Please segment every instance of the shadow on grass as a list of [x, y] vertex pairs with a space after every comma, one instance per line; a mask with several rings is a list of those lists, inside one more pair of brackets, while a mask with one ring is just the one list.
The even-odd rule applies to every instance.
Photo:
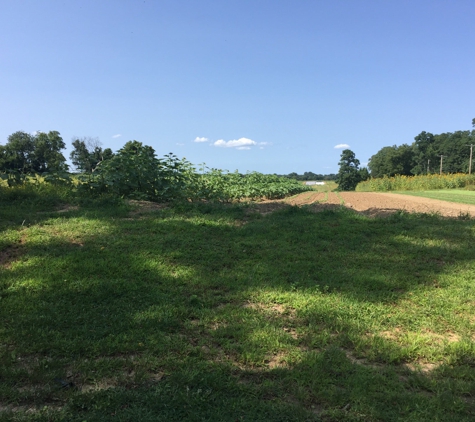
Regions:
[[[447, 274], [473, 265], [475, 254], [470, 247], [472, 222], [400, 214], [384, 219], [369, 219], [345, 210], [316, 213], [292, 206], [264, 217], [246, 212], [246, 207], [203, 206], [164, 210], [134, 219], [126, 218], [125, 210], [108, 207], [75, 210], [59, 217], [43, 216], [23, 232], [25, 253], [8, 268], [0, 269], [2, 383], [0, 402], [25, 418], [81, 420], [336, 420], [455, 420], [471, 420], [475, 413], [471, 395], [474, 390], [475, 353], [462, 328], [449, 327], [460, 332], [456, 342], [439, 344], [435, 353], [423, 338], [409, 337], [430, 325], [429, 336], [453, 323], [454, 304], [438, 306], [455, 298], [421, 299], [451, 288]], [[404, 362], [438, 362], [429, 370], [413, 371]], [[36, 406], [44, 410], [28, 415], [27, 406]], [[402, 326], [401, 338], [393, 337]], [[470, 289], [463, 283], [456, 288]]]

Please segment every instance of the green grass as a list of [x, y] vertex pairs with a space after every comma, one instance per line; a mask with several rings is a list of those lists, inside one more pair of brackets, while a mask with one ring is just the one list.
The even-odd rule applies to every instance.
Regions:
[[445, 201], [460, 203], [466, 204], [475, 205], [475, 191], [454, 189], [446, 189], [442, 190], [418, 191], [399, 191], [395, 193], [424, 197]]
[[146, 210], [115, 201], [84, 202], [58, 213], [60, 206], [34, 205], [13, 201], [0, 203], [0, 420], [30, 421], [472, 421], [475, 416], [474, 280], [475, 275], [474, 222], [400, 213], [385, 219], [370, 219], [345, 209], [315, 213], [306, 208], [290, 207], [264, 216], [256, 212], [259, 206], [184, 205]]

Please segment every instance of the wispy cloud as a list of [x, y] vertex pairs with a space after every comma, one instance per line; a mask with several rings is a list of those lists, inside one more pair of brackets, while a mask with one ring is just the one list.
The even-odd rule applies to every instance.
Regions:
[[177, 146], [183, 146], [186, 144], [182, 143], [176, 143]]
[[243, 147], [247, 147], [245, 149], [250, 149], [250, 145], [251, 146], [257, 145], [257, 142], [247, 138], [241, 138], [237, 140], [224, 141], [223, 139], [216, 141], [213, 145], [217, 147], [236, 148], [240, 149], [244, 149]]
[[245, 146], [240, 146], [242, 147], [238, 147], [235, 149], [240, 150], [249, 150], [252, 148]]
[[118, 138], [122, 136], [121, 134], [116, 134], [111, 137], [113, 138]]
[[193, 142], [201, 143], [202, 142], [208, 142], [208, 138], [204, 137], [196, 137]]
[[351, 147], [347, 144], [339, 144], [337, 145], [333, 148], [338, 149], [348, 148]]

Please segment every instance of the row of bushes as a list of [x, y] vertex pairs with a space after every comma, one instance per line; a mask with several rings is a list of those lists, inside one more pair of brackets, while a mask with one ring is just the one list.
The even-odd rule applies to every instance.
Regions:
[[26, 175], [11, 170], [0, 175], [5, 186], [25, 191], [31, 189], [46, 191], [48, 186], [61, 187], [71, 194], [91, 196], [100, 196], [109, 195], [134, 199], [158, 201], [187, 200], [195, 201], [204, 200], [219, 202], [228, 202], [245, 199], [254, 200], [259, 198], [274, 199], [281, 198], [311, 189], [294, 180], [274, 175], [266, 175], [254, 172], [243, 175], [237, 172], [233, 173], [215, 169], [197, 172], [191, 163], [172, 154], [165, 155], [161, 160], [157, 158], [153, 149], [136, 141], [129, 142], [111, 158], [100, 163], [92, 173], [74, 175], [64, 172], [45, 173], [41, 175]]
[[435, 174], [412, 176], [403, 176], [399, 175], [392, 177], [388, 177], [369, 179], [356, 185], [356, 191], [366, 192], [375, 191], [402, 191], [411, 190], [415, 191], [439, 189], [463, 188], [470, 185], [475, 185], [475, 175], [471, 175], [460, 173], [454, 174]]

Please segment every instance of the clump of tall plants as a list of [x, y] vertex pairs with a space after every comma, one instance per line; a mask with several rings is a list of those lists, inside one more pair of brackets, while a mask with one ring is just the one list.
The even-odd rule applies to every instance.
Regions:
[[436, 174], [409, 176], [397, 175], [393, 177], [373, 178], [360, 183], [356, 186], [356, 191], [399, 191], [444, 189], [461, 188], [475, 184], [475, 175], [458, 173], [454, 174]]
[[93, 171], [75, 175], [64, 172], [52, 172], [40, 174], [26, 174], [16, 171], [7, 171], [0, 175], [3, 180], [4, 190], [8, 190], [10, 195], [16, 190], [27, 190], [37, 194], [46, 189], [63, 189], [70, 196], [76, 195], [89, 197], [112, 196], [116, 197], [161, 202], [167, 202], [180, 200], [189, 201], [230, 202], [241, 200], [277, 199], [309, 190], [310, 188], [295, 180], [280, 176], [252, 172], [245, 174], [207, 168], [203, 165], [199, 172], [187, 159], [180, 159], [172, 153], [166, 155], [162, 158], [157, 158], [154, 149], [137, 141], [130, 141], [109, 159], [99, 162]]
[[190, 191], [190, 198], [201, 200], [201, 199], [218, 202], [229, 202], [243, 200], [254, 200], [263, 198], [268, 199], [277, 199], [309, 190], [310, 188], [295, 180], [275, 175], [268, 175], [257, 172], [252, 172], [245, 174], [241, 174], [237, 171], [233, 173], [217, 169], [209, 169], [208, 171], [200, 173], [194, 173], [190, 179], [192, 189]]
[[191, 165], [186, 160], [182, 160], [170, 153], [162, 159], [158, 159], [153, 148], [136, 141], [130, 141], [111, 158], [100, 163], [93, 173], [84, 174], [79, 176], [80, 184], [79, 191], [95, 194], [111, 194], [127, 198], [156, 201], [176, 199], [184, 196], [186, 182]]

